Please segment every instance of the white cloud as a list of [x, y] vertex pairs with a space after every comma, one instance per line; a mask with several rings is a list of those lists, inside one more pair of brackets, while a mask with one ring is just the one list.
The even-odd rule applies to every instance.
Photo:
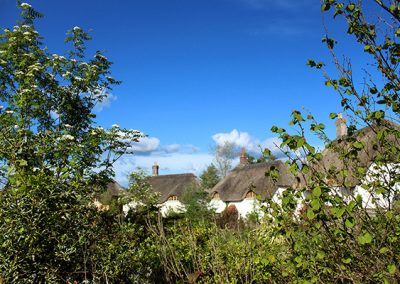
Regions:
[[109, 107], [110, 107], [111, 103], [117, 100], [117, 96], [112, 94], [112, 93], [106, 91], [105, 95], [106, 95], [101, 102], [97, 103], [94, 108], [94, 111], [97, 112], [101, 112], [104, 108]]
[[152, 137], [143, 137], [142, 139], [141, 137], [138, 143], [134, 143], [130, 150], [132, 150], [137, 153], [149, 153], [158, 150], [160, 145], [160, 141], [158, 138]]
[[269, 148], [275, 156], [279, 156], [280, 154], [279, 146], [281, 142], [278, 138], [274, 137], [262, 140], [252, 137], [249, 133], [245, 132], [240, 132], [236, 129], [234, 129], [230, 132], [226, 133], [218, 133], [212, 136], [212, 140], [213, 139], [217, 145], [222, 145], [227, 142], [231, 143], [240, 148], [244, 147], [248, 153], [249, 152], [252, 154], [260, 155], [264, 148]]
[[[115, 163], [114, 167], [116, 174], [116, 180], [124, 186], [128, 185], [128, 175], [139, 168], [144, 169], [149, 174], [151, 174], [152, 166], [156, 161], [160, 168], [160, 175], [168, 174], [193, 173], [199, 176], [204, 169], [212, 162], [214, 158], [212, 154], [201, 152], [200, 149], [193, 145], [171, 144], [163, 145], [157, 137], [146, 137], [141, 139], [139, 143], [136, 143], [133, 149], [135, 154], [124, 156]], [[237, 148], [244, 147], [249, 154], [256, 156], [260, 156], [263, 148], [268, 147], [276, 157], [282, 157], [281, 153], [276, 146], [280, 144], [280, 140], [274, 137], [261, 140], [253, 137], [247, 132], [241, 132], [234, 128], [231, 132], [225, 133], [218, 133], [212, 136], [213, 141], [218, 145], [228, 142], [233, 143]], [[237, 157], [233, 162], [234, 166], [240, 161]]]

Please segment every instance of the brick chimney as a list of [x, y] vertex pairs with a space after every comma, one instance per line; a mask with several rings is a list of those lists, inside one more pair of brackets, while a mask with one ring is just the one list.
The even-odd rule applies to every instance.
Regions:
[[154, 162], [154, 165], [152, 167], [152, 176], [158, 176], [159, 174], [159, 165], [158, 167], [157, 162]]
[[346, 120], [343, 116], [342, 113], [339, 113], [338, 116], [338, 118], [336, 122], [336, 137], [339, 138], [345, 136], [347, 136], [347, 129]]
[[246, 151], [245, 153], [245, 148], [243, 147], [241, 148], [240, 161], [240, 165], [246, 165], [248, 161], [247, 158]]

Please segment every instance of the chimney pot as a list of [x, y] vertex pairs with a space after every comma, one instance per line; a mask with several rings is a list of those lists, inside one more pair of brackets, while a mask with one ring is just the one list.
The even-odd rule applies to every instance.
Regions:
[[240, 165], [246, 165], [248, 161], [247, 158], [246, 151], [245, 153], [245, 148], [243, 147], [241, 148], [240, 161]]
[[159, 174], [159, 167], [157, 163], [158, 162], [154, 162], [154, 165], [152, 167], [152, 176], [158, 176]]
[[342, 113], [339, 113], [338, 116], [338, 118], [336, 122], [336, 137], [339, 138], [345, 136], [347, 136], [347, 130], [346, 119], [344, 118]]

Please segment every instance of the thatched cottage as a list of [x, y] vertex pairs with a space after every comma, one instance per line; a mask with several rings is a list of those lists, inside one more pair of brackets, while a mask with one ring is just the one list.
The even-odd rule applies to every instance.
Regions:
[[152, 176], [147, 180], [151, 186], [153, 191], [159, 194], [159, 204], [162, 215], [165, 216], [167, 215], [169, 211], [177, 212], [181, 212], [185, 210], [182, 202], [182, 198], [184, 194], [187, 190], [196, 190], [199, 185], [197, 178], [194, 174], [190, 173], [177, 174], [163, 175], [159, 175], [159, 167], [156, 162], [152, 168]]
[[[349, 200], [360, 194], [363, 199], [363, 206], [368, 209], [372, 209], [378, 207], [388, 207], [400, 188], [399, 183], [394, 181], [394, 176], [398, 175], [400, 171], [399, 164], [399, 155], [400, 137], [396, 137], [390, 130], [395, 130], [398, 134], [399, 126], [390, 121], [383, 121], [381, 126], [373, 125], [362, 128], [351, 135], [348, 135], [346, 121], [344, 117], [340, 114], [336, 124], [336, 139], [322, 151], [322, 159], [318, 162], [312, 165], [311, 176], [316, 172], [323, 172], [325, 175], [325, 181], [333, 190]], [[370, 189], [373, 185], [374, 181], [379, 183], [390, 190], [382, 194], [372, 193]], [[383, 140], [377, 138], [383, 134], [388, 134]], [[380, 160], [380, 166], [377, 165], [377, 160]]]
[[101, 211], [108, 211], [110, 208], [111, 203], [112, 205], [113, 200], [116, 200], [121, 197], [125, 195], [126, 191], [118, 182], [114, 181], [112, 182], [108, 182], [106, 190], [102, 193], [96, 194], [95, 197], [94, 203], [98, 210]]
[[[215, 208], [216, 212], [220, 213], [229, 206], [234, 205], [238, 211], [240, 217], [244, 217], [252, 212], [258, 212], [264, 200], [272, 199], [274, 195], [279, 193], [289, 187], [295, 188], [299, 185], [300, 179], [291, 174], [286, 164], [280, 160], [273, 160], [261, 163], [253, 164], [247, 164], [247, 160], [243, 158], [245, 156], [244, 149], [242, 149], [240, 165], [234, 169], [231, 173], [222, 180], [211, 190], [212, 198], [210, 205]], [[279, 176], [276, 181], [264, 174], [273, 167], [279, 171]]]

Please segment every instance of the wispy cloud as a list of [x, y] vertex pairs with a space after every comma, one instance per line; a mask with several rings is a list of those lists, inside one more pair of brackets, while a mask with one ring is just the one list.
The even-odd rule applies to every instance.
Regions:
[[246, 33], [252, 36], [279, 36], [283, 37], [296, 36], [301, 36], [309, 33], [310, 29], [308, 23], [303, 20], [295, 22], [296, 21], [291, 21], [284, 19], [274, 19], [276, 20], [271, 20], [267, 23], [258, 27], [250, 28], [245, 31]]
[[249, 7], [257, 9], [277, 9], [294, 10], [307, 7], [311, 7], [314, 6], [319, 7], [321, 1], [317, 0], [236, 0], [241, 2]]
[[111, 106], [111, 103], [117, 100], [117, 96], [112, 94], [113, 93], [107, 92], [106, 93], [104, 99], [100, 102], [95, 105], [94, 110], [96, 112], [101, 112], [103, 109]]

